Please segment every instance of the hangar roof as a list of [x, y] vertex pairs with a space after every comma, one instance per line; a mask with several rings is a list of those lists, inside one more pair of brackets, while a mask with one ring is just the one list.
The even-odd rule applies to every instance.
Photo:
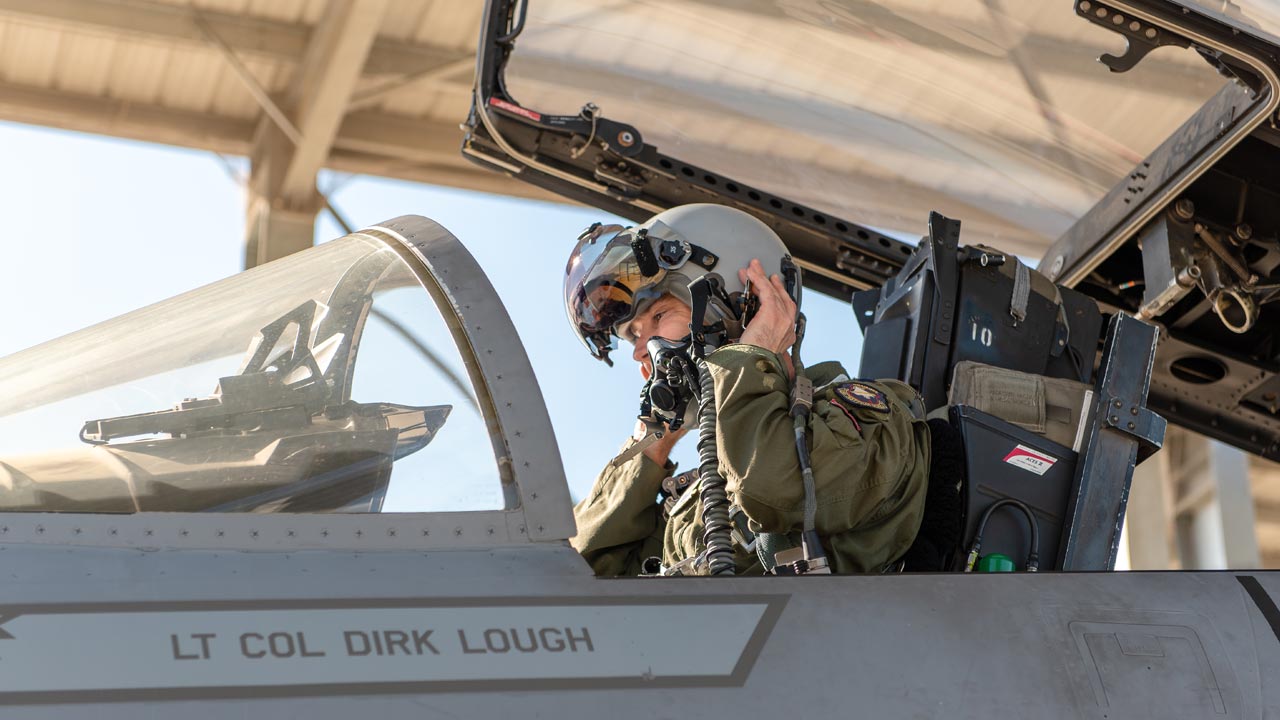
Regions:
[[523, 196], [546, 197], [541, 191], [476, 168], [458, 154], [462, 135], [457, 125], [467, 113], [482, 4], [447, 0], [358, 0], [350, 4], [325, 0], [0, 0], [0, 119], [248, 156], [269, 111], [255, 94], [254, 83], [292, 120], [309, 152], [333, 169]]
[[[936, 0], [828, 4], [778, 0], [582, 4], [577, 0], [531, 2], [531, 27], [519, 44], [518, 97], [534, 109], [573, 112], [590, 100], [615, 119], [634, 124], [667, 152], [750, 183], [779, 185], [797, 201], [888, 230], [917, 231], [929, 209], [951, 210], [980, 239], [1035, 257], [1222, 83], [1192, 52], [1165, 52], [1124, 77], [1109, 73], [1092, 59], [1115, 42], [1109, 34], [1071, 17], [1071, 4], [958, 3]], [[271, 115], [284, 115], [298, 147], [282, 194], [305, 190], [320, 167], [531, 197], [551, 197], [540, 190], [479, 169], [460, 156], [460, 123], [468, 112], [482, 2], [426, 0], [0, 0], [0, 118], [248, 156]], [[937, 57], [910, 52], [924, 42], [940, 45]], [[916, 133], [885, 133], [884, 123]]]

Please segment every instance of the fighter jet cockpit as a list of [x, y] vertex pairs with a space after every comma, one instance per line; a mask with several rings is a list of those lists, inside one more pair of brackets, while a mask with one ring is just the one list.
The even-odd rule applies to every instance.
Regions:
[[5, 358], [0, 373], [0, 512], [109, 513], [302, 513], [489, 510], [505, 507], [493, 433], [489, 431], [469, 367], [456, 339], [462, 336], [442, 313], [400, 244], [368, 232], [350, 235], [279, 262], [229, 278]]
[[[1274, 301], [1278, 298], [1274, 173], [1280, 70], [1274, 10], [1265, 2], [1206, 3], [1195, 0], [1081, 0], [1059, 3], [911, 3], [693, 2], [664, 13], [636, 3], [602, 10], [581, 3], [490, 0], [486, 7], [464, 153], [479, 165], [639, 222], [658, 211], [693, 202], [720, 203], [755, 215], [781, 236], [809, 288], [850, 302], [865, 339], [859, 376], [907, 381], [963, 435], [966, 459], [965, 544], [976, 549], [988, 508], [1011, 499], [1025, 503], [1026, 528], [1010, 546], [1034, 570], [1036, 524], [1056, 570], [1113, 569], [1133, 466], [1161, 445], [1166, 421], [1272, 460], [1279, 457]], [[922, 229], [931, 209], [926, 237], [910, 244], [890, 230]], [[1012, 467], [1022, 473], [1009, 486], [994, 480]], [[572, 54], [557, 55], [573, 30]], [[1040, 256], [1035, 270], [1018, 260]], [[999, 377], [991, 368], [1027, 375]]]

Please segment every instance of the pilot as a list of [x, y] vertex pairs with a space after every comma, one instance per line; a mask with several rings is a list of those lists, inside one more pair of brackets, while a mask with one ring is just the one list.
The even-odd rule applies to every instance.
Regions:
[[[565, 299], [571, 325], [594, 356], [607, 362], [616, 337], [630, 343], [642, 377], [648, 382], [655, 370], [648, 346], [651, 338], [690, 342], [691, 282], [715, 272], [734, 304], [712, 303], [702, 323], [709, 336], [718, 330], [724, 342], [704, 356], [714, 383], [716, 454], [731, 506], [736, 573], [786, 572], [802, 543], [807, 497], [788, 398], [795, 375], [790, 351], [796, 340], [798, 308], [781, 275], [787, 253], [777, 234], [746, 212], [714, 204], [692, 204], [666, 210], [636, 228], [595, 225], [581, 236], [566, 268]], [[831, 573], [882, 572], [896, 567], [920, 529], [930, 462], [929, 433], [917, 393], [903, 382], [852, 380], [838, 363], [826, 362], [801, 369], [815, 389], [805, 437], [814, 479], [809, 518]], [[700, 482], [696, 471], [678, 474], [668, 455], [692, 427], [696, 443], [699, 425], [692, 406], [677, 431], [642, 417], [619, 455], [602, 470], [588, 496], [575, 506], [578, 534], [571, 542], [600, 576], [707, 573]], [[742, 295], [755, 297], [757, 308], [742, 327]]]

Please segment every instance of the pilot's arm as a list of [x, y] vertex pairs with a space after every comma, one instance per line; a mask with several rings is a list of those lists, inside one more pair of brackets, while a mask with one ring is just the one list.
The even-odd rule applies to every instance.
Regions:
[[636, 453], [634, 457], [615, 465], [612, 461], [599, 475], [589, 495], [574, 507], [578, 533], [570, 542], [585, 558], [598, 576], [639, 575], [645, 558], [662, 555], [665, 522], [660, 504], [656, 501], [662, 481], [671, 472], [642, 453]]
[[[929, 434], [927, 424], [914, 416], [908, 404], [914, 392], [900, 382], [838, 384], [815, 394], [809, 429], [811, 462], [815, 476], [817, 503], [816, 528], [829, 548], [836, 572], [862, 572], [878, 569], [902, 555], [911, 544], [921, 523], [929, 463]], [[778, 354], [754, 345], [736, 344], [719, 349], [707, 357], [715, 383], [718, 419], [717, 437], [721, 472], [746, 516], [766, 532], [787, 533], [803, 529], [804, 492], [789, 409], [789, 377]], [[866, 404], [861, 405], [840, 396], [838, 388], [846, 395]]]

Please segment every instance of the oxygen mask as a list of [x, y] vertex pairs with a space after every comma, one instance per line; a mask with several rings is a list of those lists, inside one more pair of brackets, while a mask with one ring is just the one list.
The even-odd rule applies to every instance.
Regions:
[[640, 419], [652, 428], [675, 431], [681, 428], [688, 419], [686, 415], [692, 402], [696, 400], [699, 394], [698, 370], [689, 353], [691, 336], [687, 336], [682, 341], [673, 341], [662, 338], [651, 338], [646, 346], [651, 358], [653, 371], [642, 391]]

